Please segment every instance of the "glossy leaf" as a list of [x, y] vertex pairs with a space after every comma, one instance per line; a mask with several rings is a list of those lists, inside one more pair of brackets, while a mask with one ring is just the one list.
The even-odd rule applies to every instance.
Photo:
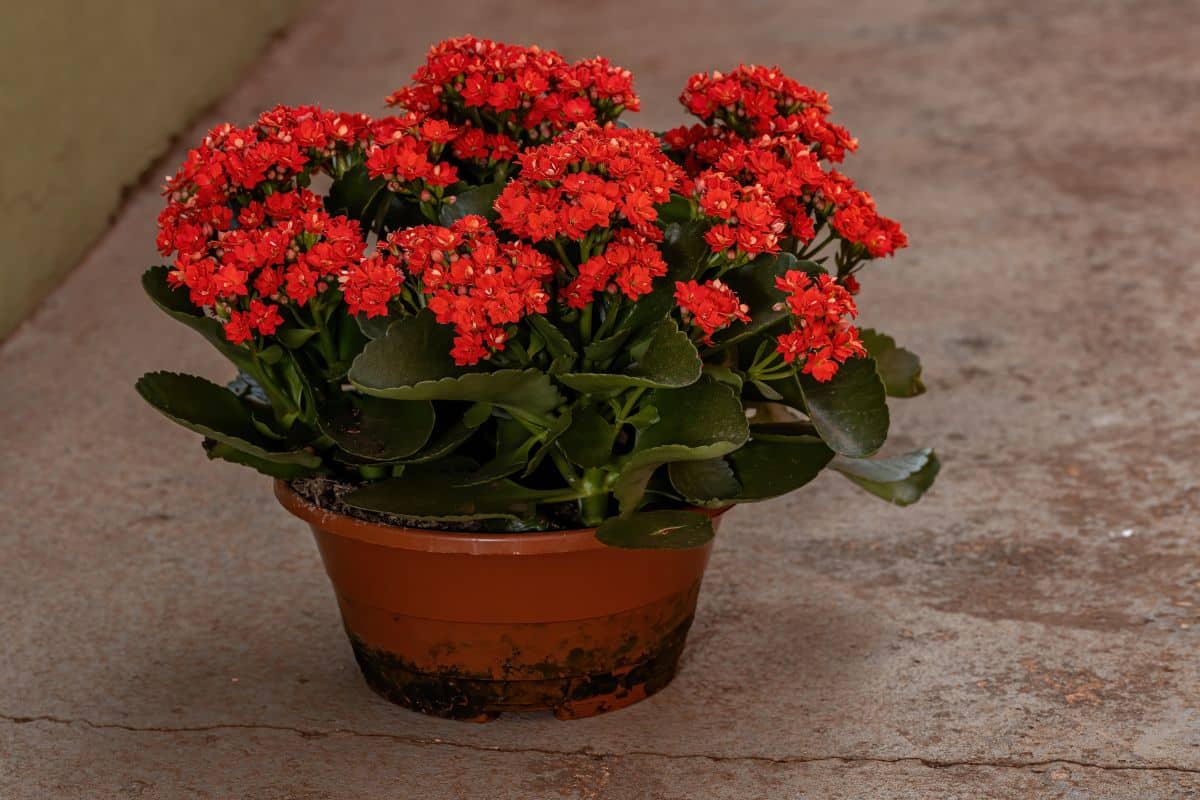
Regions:
[[753, 439], [743, 447], [730, 454], [727, 458], [741, 486], [741, 491], [736, 495], [723, 498], [726, 502], [749, 502], [773, 498], [795, 490], [813, 479], [827, 466], [835, 454], [817, 437], [782, 437], [774, 440]]
[[411, 474], [366, 485], [344, 496], [343, 501], [356, 508], [407, 517], [448, 522], [499, 518], [520, 519], [533, 514], [537, 500], [549, 494], [528, 489], [506, 479], [470, 486], [452, 486], [452, 476], [429, 471], [419, 474]]
[[365, 229], [374, 218], [381, 204], [391, 202], [392, 195], [386, 188], [386, 179], [382, 177], [371, 178], [365, 165], [360, 163], [352, 167], [331, 183], [325, 201], [326, 210], [331, 214], [340, 214], [362, 221]]
[[562, 371], [573, 365], [577, 357], [576, 350], [570, 341], [556, 325], [543, 315], [534, 314], [525, 318], [536, 334], [541, 337], [554, 362], [550, 369], [551, 374]]
[[493, 182], [470, 188], [458, 193], [453, 203], [443, 204], [439, 211], [439, 221], [442, 226], [449, 227], [456, 221], [468, 215], [477, 215], [485, 217], [489, 221], [496, 219], [498, 215], [494, 208], [494, 204], [501, 190], [502, 186]]
[[473, 405], [456, 418], [449, 414], [445, 415], [453, 419], [452, 423], [434, 431], [426, 445], [415, 454], [398, 460], [401, 464], [424, 464], [446, 458], [455, 452], [473, 436], [479, 428], [489, 417], [491, 408], [490, 404], [478, 403]]
[[275, 338], [285, 346], [290, 349], [299, 349], [314, 336], [317, 335], [317, 331], [313, 329], [297, 327], [282, 328], [276, 332]]
[[690, 385], [700, 377], [703, 366], [698, 352], [685, 333], [680, 331], [673, 320], [663, 319], [654, 329], [648, 340], [640, 349], [637, 360], [621, 373], [565, 373], [556, 377], [560, 382], [583, 393], [597, 393], [622, 390], [630, 387], [675, 388]]
[[875, 359], [878, 372], [885, 386], [886, 392], [889, 396], [906, 398], [918, 396], [926, 391], [921, 379], [922, 366], [918, 356], [905, 348], [899, 347], [891, 336], [871, 329], [860, 329], [860, 337], [864, 343], [869, 354]]
[[573, 411], [568, 408], [555, 419], [547, 430], [539, 437], [537, 446], [529, 460], [523, 475], [528, 476], [534, 473], [572, 424], [573, 418]]
[[693, 207], [690, 199], [681, 195], [672, 193], [668, 202], [656, 206], [659, 224], [684, 223], [691, 220]]
[[294, 463], [282, 463], [258, 457], [228, 444], [211, 439], [205, 439], [203, 444], [207, 457], [214, 460], [219, 459], [244, 466], [248, 466], [265, 475], [285, 480], [292, 480], [324, 474], [322, 469]]
[[277, 442], [266, 437], [257, 429], [249, 409], [237, 395], [225, 388], [199, 377], [165, 372], [145, 374], [137, 383], [136, 389], [143, 398], [167, 417], [183, 426], [263, 460], [319, 468], [322, 459], [309, 451], [297, 449], [282, 450]]
[[715, 534], [710, 518], [701, 512], [682, 510], [660, 510], [634, 513], [626, 516], [610, 518], [600, 525], [596, 532], [596, 538], [605, 544], [614, 547], [630, 549], [685, 549], [703, 546], [713, 539]]
[[613, 492], [625, 513], [637, 508], [641, 501], [647, 482], [654, 471], [661, 465], [677, 461], [702, 460], [719, 457], [735, 450], [747, 441], [749, 431], [744, 412], [738, 397], [729, 386], [704, 378], [689, 386], [678, 389], [659, 389], [650, 393], [648, 402], [659, 410], [659, 421], [640, 432], [633, 449], [621, 465], [621, 473]]
[[392, 323], [409, 315], [397, 311], [393, 311], [389, 306], [389, 313], [371, 317], [361, 312], [355, 315], [354, 320], [360, 331], [369, 339], [378, 339], [383, 337]]
[[471, 372], [455, 365], [449, 354], [452, 346], [453, 329], [437, 323], [431, 312], [424, 311], [419, 315], [401, 320], [390, 326], [385, 336], [368, 343], [349, 370], [349, 380], [366, 394], [397, 400], [441, 400], [484, 401], [541, 414], [555, 408], [562, 400], [548, 376], [537, 370], [504, 369], [493, 372]]
[[822, 439], [837, 453], [855, 458], [867, 457], [880, 449], [886, 439], [889, 425], [889, 415], [883, 383], [876, 371], [874, 360], [868, 357], [848, 359], [830, 381], [822, 383], [805, 374], [799, 377], [799, 385], [807, 412]]
[[893, 457], [866, 460], [837, 457], [832, 464], [833, 468], [867, 491], [896, 505], [905, 506], [917, 502], [932, 485], [940, 469], [940, 463], [933, 449], [926, 448]]
[[336, 442], [339, 447], [351, 454], [375, 461], [394, 461], [416, 454], [427, 442], [434, 428], [435, 418], [433, 404], [428, 401], [400, 401], [346, 394], [335, 403], [331, 401], [328, 405], [329, 416], [320, 421], [322, 431]]
[[558, 442], [571, 462], [584, 468], [604, 466], [611, 461], [613, 448], [618, 431], [617, 426], [606, 419], [596, 407], [588, 405], [575, 412], [571, 425], [562, 435]]
[[749, 307], [750, 322], [737, 323], [713, 337], [716, 346], [721, 347], [746, 339], [772, 327], [788, 317], [790, 312], [784, 304], [786, 295], [775, 287], [775, 278], [784, 276], [789, 270], [801, 270], [813, 274], [825, 271], [817, 263], [806, 261], [802, 262], [790, 253], [761, 256], [743, 267], [732, 271], [724, 277], [724, 281], [734, 290], [741, 302]]
[[737, 498], [742, 492], [742, 487], [726, 457], [697, 461], [685, 461], [675, 462], [668, 465], [668, 473], [671, 484], [679, 494], [693, 504], [700, 506], [724, 503], [727, 498]]

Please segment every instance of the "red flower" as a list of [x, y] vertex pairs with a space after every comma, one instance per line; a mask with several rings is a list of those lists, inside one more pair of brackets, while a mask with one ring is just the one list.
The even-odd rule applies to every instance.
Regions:
[[781, 353], [788, 364], [803, 360], [801, 371], [821, 382], [829, 381], [847, 359], [866, 355], [866, 350], [850, 320], [857, 316], [857, 308], [848, 290], [826, 274], [819, 274], [815, 282], [806, 272], [792, 270], [776, 280], [776, 288], [787, 294], [786, 303], [792, 314], [792, 330], [777, 337], [777, 352]]
[[[636, 111], [640, 106], [629, 71], [611, 65], [601, 57], [569, 64], [557, 53], [534, 47], [523, 47], [467, 36], [441, 42], [431, 47], [425, 64], [412, 75], [413, 83], [389, 95], [387, 103], [423, 118], [441, 120], [465, 129], [471, 126], [489, 136], [498, 135], [512, 141], [514, 131], [517, 141], [498, 155], [492, 145], [494, 161], [509, 160], [521, 148], [547, 142], [578, 122], [612, 122], [623, 110]], [[477, 110], [485, 108], [491, 113], [481, 118]], [[479, 144], [474, 140], [463, 152]]]
[[377, 254], [345, 268], [339, 280], [349, 313], [353, 315], [363, 313], [368, 317], [387, 315], [389, 301], [399, 293], [404, 276], [398, 265], [398, 259], [389, 255]]
[[[833, 161], [842, 161], [845, 152], [857, 149], [857, 143], [844, 129], [826, 120], [830, 109], [827, 95], [803, 86], [785, 75], [777, 68], [740, 65], [729, 74], [702, 73], [691, 76], [680, 98], [687, 110], [707, 123], [727, 126], [742, 136], [752, 136], [786, 134], [813, 146], [820, 155]], [[679, 133], [672, 136], [678, 142]]]
[[661, 236], [654, 204], [665, 202], [681, 182], [682, 172], [662, 154], [658, 141], [649, 132], [633, 129], [601, 128], [593, 124], [582, 125], [549, 144], [529, 150], [519, 156], [522, 173], [505, 187], [495, 204], [503, 227], [522, 237], [536, 242], [561, 236], [578, 242], [597, 229], [631, 228], [645, 239], [659, 240]]
[[273, 335], [284, 320], [280, 314], [277, 305], [264, 303], [258, 300], [251, 300], [248, 315], [251, 323], [263, 336]]
[[507, 338], [506, 326], [520, 321], [525, 315], [547, 312], [550, 295], [547, 288], [554, 274], [553, 262], [528, 244], [501, 243], [484, 218], [468, 214], [448, 228], [429, 225], [404, 229], [392, 234], [383, 245], [387, 256], [374, 258], [347, 273], [344, 293], [355, 308], [362, 304], [349, 288], [357, 282], [365, 282], [373, 271], [389, 268], [396, 270], [393, 284], [391, 275], [369, 280], [385, 289], [379, 296], [397, 294], [401, 272], [392, 265], [403, 262], [428, 297], [428, 307], [440, 323], [453, 325], [456, 332], [453, 357], [460, 366], [474, 364], [492, 352], [504, 349]]
[[233, 345], [240, 345], [253, 339], [250, 314], [242, 311], [233, 311], [223, 328], [226, 337]]
[[711, 344], [714, 333], [729, 326], [735, 321], [746, 322], [750, 320], [747, 305], [741, 304], [737, 295], [726, 285], [717, 279], [701, 283], [694, 281], [676, 282], [675, 298], [683, 315], [684, 320], [690, 322], [701, 330], [705, 344]]

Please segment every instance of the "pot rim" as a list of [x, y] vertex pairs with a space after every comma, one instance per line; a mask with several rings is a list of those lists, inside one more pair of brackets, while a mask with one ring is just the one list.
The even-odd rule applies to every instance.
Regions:
[[[273, 493], [286, 510], [314, 527], [331, 534], [387, 547], [426, 552], [477, 555], [541, 555], [581, 551], [611, 549], [595, 537], [596, 528], [537, 532], [476, 532], [444, 531], [374, 523], [337, 512], [322, 509], [299, 495], [283, 479], [275, 479]], [[716, 509], [694, 509], [715, 520], [731, 509], [731, 505]], [[668, 553], [673, 551], [643, 551]]]

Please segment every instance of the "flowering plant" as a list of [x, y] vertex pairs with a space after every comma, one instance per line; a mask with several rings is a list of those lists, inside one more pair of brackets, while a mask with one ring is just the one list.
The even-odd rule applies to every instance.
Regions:
[[599, 538], [618, 547], [686, 547], [712, 537], [708, 517], [688, 509], [762, 500], [797, 489], [828, 465], [867, 490], [898, 504], [913, 503], [932, 482], [939, 465], [931, 450], [872, 460], [889, 430], [885, 396], [921, 394], [920, 362], [886, 335], [854, 326], [860, 269], [908, 244], [899, 224], [877, 213], [872, 197], [834, 168], [858, 143], [829, 119], [828, 98], [772, 69], [754, 66], [693, 76], [680, 98], [699, 123], [658, 134], [624, 125], [618, 117], [639, 107], [630, 73], [599, 58], [572, 63], [553, 52], [465, 37], [436, 44], [410, 84], [387, 98], [396, 114], [374, 118], [307, 107], [271, 109], [250, 126], [214, 128], [167, 183], [157, 247], [173, 263], [148, 270], [143, 287], [162, 309], [208, 338], [241, 372], [228, 387], [168, 371], [148, 374], [137, 383], [142, 396], [170, 418], [204, 435], [207, 453], [285, 480], [320, 477], [337, 484], [344, 506], [430, 524], [463, 523], [513, 531], [599, 525]]

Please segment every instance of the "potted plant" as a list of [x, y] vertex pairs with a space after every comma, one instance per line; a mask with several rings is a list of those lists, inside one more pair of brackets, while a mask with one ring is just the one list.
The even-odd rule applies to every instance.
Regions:
[[585, 716], [638, 701], [671, 680], [689, 627], [715, 529], [725, 508], [790, 493], [828, 466], [873, 494], [903, 506], [918, 499], [939, 466], [931, 450], [873, 459], [889, 431], [885, 397], [921, 394], [920, 362], [886, 335], [853, 326], [859, 270], [907, 244], [899, 225], [877, 213], [870, 197], [834, 168], [856, 141], [830, 120], [827, 98], [768, 67], [693, 76], [681, 99], [699, 123], [660, 134], [626, 126], [619, 118], [640, 105], [629, 73], [599, 58], [570, 63], [554, 52], [465, 37], [436, 44], [410, 84], [388, 98], [396, 113], [375, 118], [308, 107], [271, 109], [249, 127], [215, 127], [168, 182], [157, 246], [173, 263], [148, 270], [142, 281], [153, 302], [215, 345], [239, 371], [228, 386], [165, 371], [146, 374], [136, 388], [159, 412], [203, 435], [207, 454], [272, 476], [280, 503], [312, 526], [360, 666], [372, 689], [409, 708], [458, 719], [488, 719], [505, 710], [550, 708], [560, 717]]

